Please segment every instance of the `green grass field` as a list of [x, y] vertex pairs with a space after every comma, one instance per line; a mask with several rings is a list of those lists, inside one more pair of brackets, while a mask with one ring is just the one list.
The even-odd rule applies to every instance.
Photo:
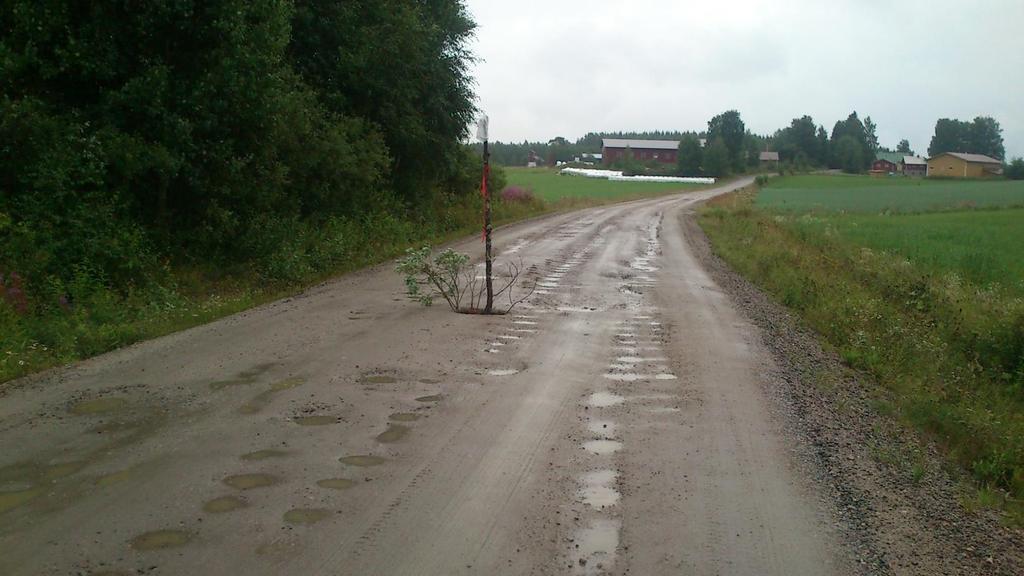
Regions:
[[972, 181], [932, 180], [917, 178], [874, 178], [866, 176], [834, 175], [802, 175], [773, 179], [759, 194], [755, 205], [759, 207], [781, 210], [803, 211], [896, 212], [921, 212], [970, 208], [1024, 206], [1024, 181], [997, 180], [993, 181]]
[[794, 218], [792, 225], [810, 234], [833, 235], [845, 242], [900, 255], [922, 269], [935, 274], [952, 272], [981, 287], [1001, 286], [1017, 294], [1024, 295], [1024, 209], [959, 211], [910, 214], [840, 214]]
[[703, 185], [671, 183], [635, 182], [612, 182], [607, 180], [577, 176], [560, 175], [555, 169], [543, 168], [508, 167], [506, 171], [508, 185], [514, 185], [532, 189], [536, 196], [546, 201], [556, 201], [567, 198], [587, 198], [603, 200], [610, 200], [661, 194], [672, 192], [701, 189]]

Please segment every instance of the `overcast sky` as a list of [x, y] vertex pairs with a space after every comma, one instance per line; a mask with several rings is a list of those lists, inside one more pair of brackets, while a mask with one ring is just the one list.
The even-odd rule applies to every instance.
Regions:
[[474, 67], [479, 105], [490, 117], [490, 139], [503, 141], [546, 140], [561, 135], [572, 141], [590, 131], [703, 130], [712, 115], [737, 108], [750, 131], [766, 135], [807, 113], [831, 133], [832, 125], [854, 110], [876, 121], [880, 144], [894, 148], [901, 138], [908, 138], [914, 151], [925, 154], [938, 117], [968, 119], [987, 114], [1000, 121], [1008, 156], [1024, 155], [1024, 0], [889, 1], [885, 0], [773, 0], [465, 0], [479, 28], [473, 50], [480, 61]]

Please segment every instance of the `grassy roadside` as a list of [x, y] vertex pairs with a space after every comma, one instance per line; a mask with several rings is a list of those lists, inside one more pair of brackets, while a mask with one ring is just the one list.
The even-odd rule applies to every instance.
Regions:
[[[269, 281], [248, 269], [214, 270], [191, 266], [168, 266], [166, 273], [171, 280], [151, 289], [118, 293], [97, 289], [90, 278], [80, 292], [87, 295], [63, 309], [43, 316], [21, 313], [0, 298], [0, 384], [55, 366], [70, 363], [138, 342], [200, 325], [304, 290], [331, 277], [390, 260], [411, 247], [427, 244], [437, 245], [477, 233], [480, 225], [479, 200], [473, 199], [433, 209], [436, 217], [419, 222], [387, 216], [367, 217], [340, 230], [301, 240], [292, 253], [296, 257], [279, 262], [287, 277], [290, 267], [302, 268], [293, 274], [294, 281]], [[579, 195], [566, 196], [550, 201], [494, 203], [494, 225], [499, 226], [538, 216], [649, 197], [627, 186], [612, 194], [603, 186], [610, 183], [587, 179], [601, 189], [582, 187]], [[321, 262], [319, 269], [309, 271], [306, 261]], [[659, 195], [671, 192], [658, 189]]]
[[884, 388], [877, 401], [879, 410], [934, 438], [978, 483], [981, 502], [1002, 507], [1018, 524], [1024, 521], [1024, 302], [1015, 291], [995, 282], [980, 286], [956, 273], [918, 264], [898, 253], [869, 247], [820, 222], [807, 225], [808, 216], [757, 209], [755, 192], [747, 191], [715, 200], [704, 208], [699, 219], [716, 252], [732, 266], [797, 313], [852, 366], [870, 373]]
[[539, 198], [547, 202], [562, 201], [573, 198], [584, 198], [590, 200], [621, 200], [626, 197], [633, 197], [637, 198], [669, 193], [702, 189], [707, 185], [676, 183], [652, 182], [615, 182], [603, 179], [589, 178], [577, 176], [561, 175], [558, 168], [543, 167], [539, 168], [514, 167], [505, 169], [508, 184], [530, 189]]

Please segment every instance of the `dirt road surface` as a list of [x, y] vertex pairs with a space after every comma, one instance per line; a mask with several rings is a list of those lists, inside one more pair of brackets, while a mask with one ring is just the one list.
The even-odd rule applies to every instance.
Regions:
[[[843, 574], [853, 572], [830, 509], [792, 463], [790, 439], [768, 409], [765, 383], [773, 363], [751, 326], [698, 263], [685, 239], [680, 218], [699, 201], [746, 184], [744, 180], [712, 190], [585, 210], [507, 227], [498, 236], [499, 261], [522, 260], [539, 289], [508, 316], [455, 315], [442, 305], [425, 308], [404, 299], [402, 282], [390, 264], [345, 276], [292, 298], [9, 385], [0, 406], [0, 574], [304, 574], [403, 575], [508, 574]], [[454, 246], [479, 256], [478, 238]]]

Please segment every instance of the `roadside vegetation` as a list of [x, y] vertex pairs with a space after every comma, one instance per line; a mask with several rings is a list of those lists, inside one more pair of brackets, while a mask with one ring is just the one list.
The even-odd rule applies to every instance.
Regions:
[[716, 200], [703, 209], [700, 220], [715, 249], [726, 261], [797, 313], [852, 366], [872, 374], [883, 387], [875, 396], [879, 410], [934, 438], [978, 482], [978, 501], [1004, 509], [1017, 523], [1024, 522], [1024, 270], [1024, 210], [1009, 207], [1022, 205], [1024, 189], [1006, 182], [876, 181], [866, 178], [808, 176], [775, 180], [759, 192], [747, 191]]
[[[480, 158], [462, 142], [475, 115], [467, 45], [475, 27], [461, 1], [396, 4], [379, 0], [358, 3], [219, 0], [201, 3], [149, 2], [129, 7], [120, 2], [39, 2], [12, 0], [0, 12], [0, 307], [0, 381], [198, 323], [251, 306], [329, 276], [397, 255], [410, 246], [469, 233], [479, 227]], [[507, 221], [542, 211], [535, 202], [497, 202], [496, 222]], [[495, 170], [491, 188], [501, 189], [501, 171]]]

